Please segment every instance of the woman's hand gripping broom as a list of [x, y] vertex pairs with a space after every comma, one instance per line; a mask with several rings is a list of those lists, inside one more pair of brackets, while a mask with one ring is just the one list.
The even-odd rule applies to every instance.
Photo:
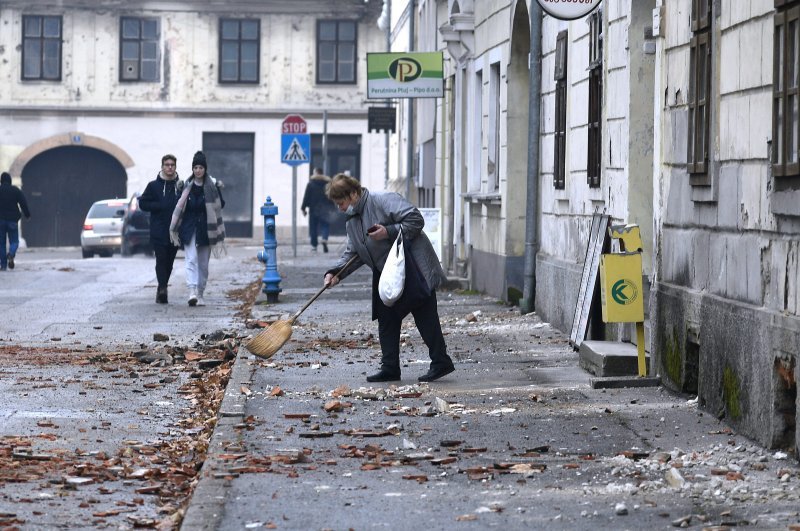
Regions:
[[[279, 320], [274, 322], [267, 328], [251, 339], [245, 346], [248, 351], [255, 355], [266, 359], [270, 358], [281, 349], [284, 344], [291, 338], [293, 325], [296, 320], [331, 284], [324, 286], [298, 311], [289, 320]], [[333, 278], [338, 279], [339, 275], [351, 265], [357, 257], [355, 254], [336, 274]]]

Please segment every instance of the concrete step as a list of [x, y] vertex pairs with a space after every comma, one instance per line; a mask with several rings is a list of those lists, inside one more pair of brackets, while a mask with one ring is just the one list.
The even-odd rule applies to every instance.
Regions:
[[[579, 351], [579, 361], [582, 368], [597, 377], [638, 376], [638, 352], [635, 344], [621, 342], [588, 340], [581, 343]], [[646, 356], [647, 375], [651, 374], [649, 356]]]

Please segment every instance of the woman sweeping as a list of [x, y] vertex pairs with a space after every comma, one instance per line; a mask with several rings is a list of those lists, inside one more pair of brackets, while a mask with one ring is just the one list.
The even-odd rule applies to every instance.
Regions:
[[[402, 320], [409, 312], [413, 315], [417, 329], [429, 350], [431, 362], [428, 372], [417, 379], [423, 382], [434, 381], [454, 371], [454, 365], [447, 352], [439, 318], [435, 290], [446, 278], [432, 245], [423, 231], [424, 220], [418, 209], [398, 194], [386, 192], [371, 193], [360, 185], [358, 179], [340, 173], [334, 177], [327, 187], [326, 194], [346, 216], [347, 246], [337, 264], [324, 275], [324, 286], [332, 286], [363, 265], [367, 265], [373, 270], [372, 301], [372, 320], [378, 320], [380, 342], [382, 354], [380, 370], [366, 378], [370, 383], [401, 380], [399, 345]], [[391, 307], [385, 306], [378, 295], [378, 280], [392, 245], [401, 229], [406, 250], [406, 280], [403, 296]], [[353, 263], [335, 277], [353, 256], [357, 256]]]
[[225, 249], [221, 246], [226, 236], [221, 211], [225, 204], [221, 191], [222, 185], [207, 173], [206, 157], [202, 151], [198, 151], [194, 156], [192, 163], [193, 174], [187, 181], [173, 213], [170, 225], [170, 239], [174, 245], [185, 248], [185, 272], [187, 287], [189, 292], [188, 305], [193, 306], [204, 306], [204, 294], [207, 283], [209, 258], [213, 251], [216, 257]]

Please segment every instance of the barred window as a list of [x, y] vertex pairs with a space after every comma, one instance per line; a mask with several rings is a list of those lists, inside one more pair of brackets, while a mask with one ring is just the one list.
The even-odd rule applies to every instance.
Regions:
[[219, 83], [259, 83], [260, 32], [260, 20], [254, 20], [220, 19], [219, 78]]
[[22, 46], [22, 80], [38, 80], [61, 81], [62, 29], [62, 17], [55, 16], [23, 15], [22, 20], [23, 27]]

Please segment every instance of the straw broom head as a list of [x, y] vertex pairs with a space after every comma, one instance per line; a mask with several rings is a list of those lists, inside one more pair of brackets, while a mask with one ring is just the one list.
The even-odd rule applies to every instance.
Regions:
[[[302, 308], [289, 319], [276, 321], [269, 327], [261, 332], [249, 341], [245, 346], [248, 351], [257, 356], [267, 359], [271, 358], [290, 338], [292, 334], [292, 326], [297, 318], [331, 285], [326, 283]], [[337, 280], [341, 273], [354, 263], [358, 255], [353, 255], [339, 270], [333, 278]]]
[[289, 320], [281, 320], [273, 322], [270, 326], [251, 339], [245, 346], [248, 351], [257, 356], [268, 359], [278, 352], [281, 348], [290, 338], [292, 334], [292, 327], [294, 319]]

